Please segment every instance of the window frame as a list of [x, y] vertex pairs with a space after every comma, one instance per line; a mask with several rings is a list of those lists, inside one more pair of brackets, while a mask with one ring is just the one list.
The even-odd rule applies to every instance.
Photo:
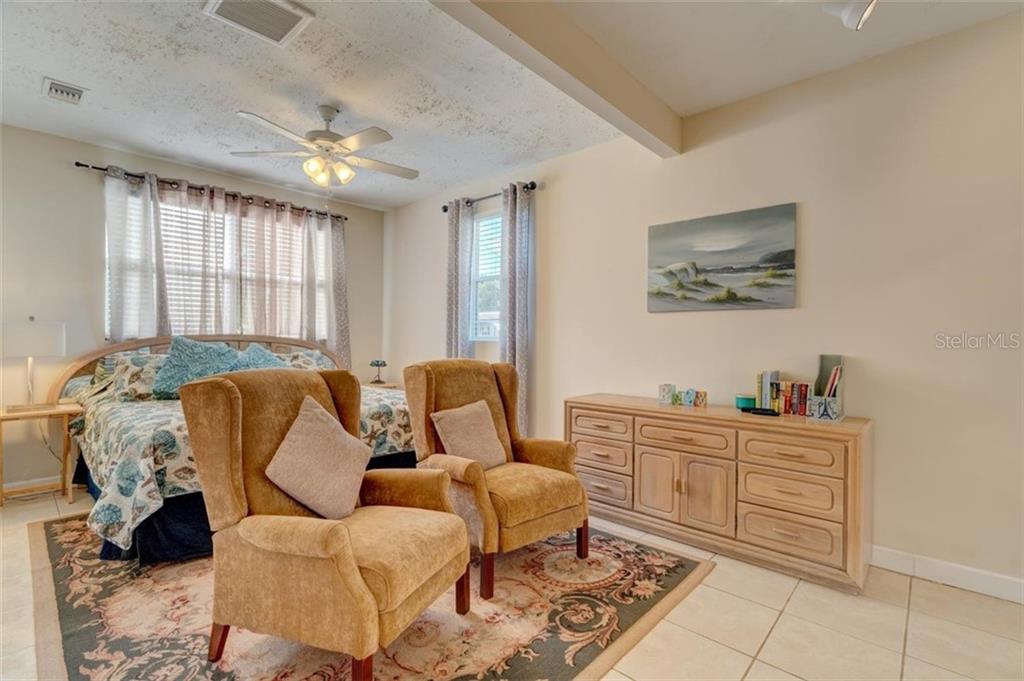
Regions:
[[[470, 319], [469, 340], [473, 342], [498, 342], [501, 334], [500, 307], [500, 301], [497, 316], [493, 321], [494, 336], [480, 335], [480, 320], [478, 310], [478, 294], [480, 284], [493, 281], [497, 284], [499, 302], [501, 298], [501, 264], [503, 259], [504, 235], [504, 224], [500, 209], [493, 209], [474, 213], [472, 235], [473, 239], [470, 272], [470, 285], [468, 306]], [[492, 274], [480, 275], [481, 248], [481, 230], [485, 223], [493, 222], [496, 218], [498, 223], [497, 235], [498, 245], [498, 271]]]

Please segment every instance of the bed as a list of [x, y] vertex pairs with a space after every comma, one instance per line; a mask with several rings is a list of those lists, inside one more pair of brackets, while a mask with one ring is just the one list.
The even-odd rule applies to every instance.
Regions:
[[[74, 480], [87, 486], [95, 501], [87, 523], [104, 541], [101, 558], [137, 559], [143, 564], [208, 555], [212, 550], [209, 527], [180, 400], [156, 399], [125, 401], [113, 398], [102, 382], [95, 379], [97, 363], [130, 353], [159, 355], [171, 340], [165, 336], [111, 346], [85, 356], [73, 363], [51, 388], [51, 402], [59, 398], [83, 404], [84, 415], [72, 423], [72, 439], [80, 454]], [[370, 468], [414, 466], [413, 437], [403, 391], [363, 386], [360, 436], [373, 450]], [[260, 343], [281, 356], [302, 355], [293, 366], [305, 369], [332, 368], [340, 362], [333, 353], [311, 342], [271, 337], [221, 336], [190, 336], [198, 340], [226, 342], [241, 350], [250, 343]]]

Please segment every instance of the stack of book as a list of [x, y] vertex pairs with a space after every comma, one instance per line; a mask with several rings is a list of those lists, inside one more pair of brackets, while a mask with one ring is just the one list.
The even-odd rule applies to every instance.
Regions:
[[757, 390], [755, 394], [757, 401], [757, 407], [770, 409], [780, 414], [803, 415], [807, 414], [808, 397], [811, 393], [809, 383], [781, 380], [779, 370], [761, 372], [757, 377]]

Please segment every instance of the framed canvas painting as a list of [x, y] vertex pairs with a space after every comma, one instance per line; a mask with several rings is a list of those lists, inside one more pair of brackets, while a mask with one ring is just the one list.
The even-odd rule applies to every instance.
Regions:
[[649, 312], [660, 312], [737, 309], [791, 308], [795, 306], [796, 268], [796, 203], [773, 206], [652, 226], [648, 235], [648, 275], [647, 304]]

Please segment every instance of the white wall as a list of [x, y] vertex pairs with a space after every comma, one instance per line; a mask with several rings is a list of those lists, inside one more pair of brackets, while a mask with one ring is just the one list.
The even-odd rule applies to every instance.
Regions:
[[[751, 392], [756, 371], [775, 367], [795, 377], [814, 378], [818, 353], [842, 353], [848, 357], [847, 413], [875, 419], [875, 544], [1010, 575], [1021, 574], [1021, 351], [936, 349], [935, 333], [1022, 331], [1021, 227], [1021, 18], [1018, 14], [893, 53], [687, 120], [688, 152], [664, 161], [625, 138], [450, 191], [392, 212], [385, 226], [385, 355], [396, 379], [403, 365], [444, 355], [446, 224], [440, 205], [450, 198], [490, 193], [510, 179], [537, 180], [537, 285], [535, 358], [530, 411], [534, 435], [562, 436], [562, 400], [571, 395], [599, 391], [654, 395], [660, 382], [707, 388], [715, 403], [729, 403], [736, 392]], [[798, 202], [798, 305], [793, 310], [721, 311], [651, 314], [645, 312], [647, 226], [792, 201]]]
[[[76, 160], [98, 165], [115, 164], [132, 171], [150, 171], [165, 177], [178, 177], [318, 208], [328, 207], [347, 216], [346, 237], [353, 366], [361, 378], [373, 377], [368, 362], [380, 354], [382, 342], [382, 212], [307, 195], [235, 177], [122, 152], [20, 128], [4, 126], [0, 130], [0, 151], [2, 155], [2, 223], [0, 227], [0, 301], [3, 321], [21, 320], [32, 314], [40, 321], [66, 321], [68, 359], [100, 346], [103, 342], [104, 280], [104, 215], [102, 174], [73, 167]], [[4, 428], [4, 476], [7, 483], [55, 475], [57, 467], [39, 442], [33, 425], [11, 424]], [[0, 402], [6, 405], [26, 402], [23, 359], [3, 358]], [[67, 360], [38, 360], [36, 370], [37, 400], [45, 398], [46, 391]]]

